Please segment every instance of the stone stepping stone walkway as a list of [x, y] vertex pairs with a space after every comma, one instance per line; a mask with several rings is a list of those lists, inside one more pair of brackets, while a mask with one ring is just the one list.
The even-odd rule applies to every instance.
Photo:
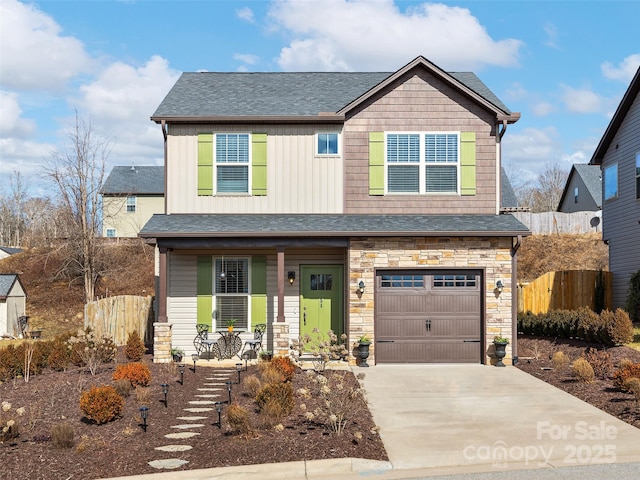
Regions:
[[185, 408], [182, 410], [192, 413], [201, 413], [211, 411], [213, 411], [213, 408], [208, 407], [204, 407], [196, 408], [198, 407], [194, 408]]
[[211, 405], [216, 403], [214, 401], [206, 400], [193, 400], [195, 401], [191, 401], [187, 402], [190, 404], [197, 405]]
[[181, 425], [177, 425], [171, 426], [171, 428], [178, 429], [182, 429], [184, 430], [192, 428], [199, 428], [204, 426], [204, 424], [179, 424]]
[[155, 447], [155, 450], [167, 452], [181, 452], [191, 450], [193, 447], [190, 445], [185, 445], [175, 444], [173, 445], [168, 445], [157, 447]]
[[179, 432], [177, 433], [172, 433], [164, 435], [165, 438], [174, 439], [185, 439], [200, 435], [200, 433], [198, 432]]
[[179, 459], [164, 459], [162, 460], [155, 460], [147, 463], [152, 467], [158, 469], [174, 469], [179, 467], [185, 464], [190, 463], [188, 461]]
[[183, 420], [187, 421], [192, 420], [190, 421], [204, 420], [210, 417], [202, 416], [183, 416], [181, 417], [177, 417], [178, 420]]

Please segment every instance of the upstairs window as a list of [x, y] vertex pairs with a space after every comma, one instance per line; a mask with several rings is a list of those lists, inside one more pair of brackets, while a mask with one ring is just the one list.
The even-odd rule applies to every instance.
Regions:
[[574, 189], [574, 203], [578, 203], [579, 192], [579, 188], [576, 186]]
[[618, 197], [618, 165], [614, 163], [613, 165], [606, 167], [604, 171], [604, 199], [607, 200], [612, 199]]
[[216, 193], [249, 193], [249, 134], [216, 134], [215, 149], [215, 159], [216, 167], [215, 171], [216, 179]]
[[334, 156], [339, 154], [339, 134], [332, 132], [328, 132], [326, 133], [318, 133], [316, 136], [316, 155], [334, 155]]
[[458, 193], [460, 156], [459, 139], [459, 133], [388, 133], [386, 137], [386, 189], [388, 193], [414, 193], [418, 194], [441, 193]]
[[136, 212], [136, 197], [134, 196], [129, 196], [127, 197], [126, 206], [126, 210], [128, 213], [132, 213]]

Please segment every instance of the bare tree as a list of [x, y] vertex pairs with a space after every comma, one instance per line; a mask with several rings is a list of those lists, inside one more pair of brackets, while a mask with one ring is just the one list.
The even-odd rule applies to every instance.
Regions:
[[568, 176], [568, 171], [561, 168], [557, 162], [546, 165], [545, 170], [538, 178], [534, 185], [524, 184], [516, 191], [520, 207], [529, 208], [531, 212], [536, 213], [556, 210], [559, 204]]
[[0, 198], [0, 244], [19, 247], [22, 243], [26, 228], [24, 209], [27, 198], [26, 192], [23, 180], [21, 175], [18, 171], [14, 171], [9, 183], [10, 190], [9, 194], [3, 194]]
[[52, 159], [52, 167], [45, 168], [46, 173], [57, 189], [66, 220], [65, 230], [70, 253], [64, 267], [66, 275], [81, 278], [84, 286], [85, 302], [93, 301], [95, 294], [95, 286], [101, 271], [101, 255], [99, 242], [96, 237], [100, 229], [100, 197], [99, 192], [104, 179], [106, 161], [113, 145], [108, 139], [95, 135], [91, 123], [81, 120], [76, 112], [75, 124], [68, 134], [68, 141], [62, 150], [54, 153]]

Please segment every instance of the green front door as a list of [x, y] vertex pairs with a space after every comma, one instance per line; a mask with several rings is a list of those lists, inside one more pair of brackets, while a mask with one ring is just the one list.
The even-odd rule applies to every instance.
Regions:
[[313, 330], [317, 329], [320, 334], [325, 335], [330, 330], [334, 331], [338, 336], [342, 334], [344, 327], [343, 290], [343, 267], [339, 265], [303, 265], [299, 268], [301, 272], [300, 323], [300, 329], [301, 335], [308, 334], [313, 336]]

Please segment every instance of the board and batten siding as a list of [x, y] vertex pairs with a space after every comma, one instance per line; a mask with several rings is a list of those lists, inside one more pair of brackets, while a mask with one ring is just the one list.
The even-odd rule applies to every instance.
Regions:
[[[203, 251], [183, 253], [178, 251], [174, 251], [169, 254], [168, 264], [169, 276], [167, 307], [168, 322], [172, 324], [172, 345], [185, 351], [187, 357], [195, 352], [193, 341], [196, 334], [197, 302], [197, 257], [203, 255], [220, 256], [220, 252], [211, 252]], [[285, 250], [285, 272], [295, 271], [296, 279], [293, 285], [285, 284], [284, 310], [286, 322], [289, 326], [289, 341], [299, 337], [299, 317], [300, 265], [317, 264], [345, 264], [345, 253], [342, 249], [317, 248], [312, 251], [301, 249]], [[256, 255], [266, 256], [267, 288], [267, 323], [276, 322], [278, 306], [277, 277], [277, 257], [274, 251], [265, 250], [245, 251], [224, 251], [225, 257], [249, 257]], [[267, 335], [264, 339], [264, 348], [273, 350], [272, 340]], [[250, 338], [252, 334], [248, 332], [240, 335], [243, 341]]]
[[[482, 109], [474, 102], [461, 94], [445, 83], [425, 71], [411, 73], [409, 78], [403, 78], [380, 93], [372, 100], [350, 114], [345, 123], [343, 140], [345, 161], [345, 213], [356, 214], [375, 212], [381, 214], [481, 214], [496, 214], [496, 199], [499, 181], [496, 177], [496, 143], [494, 119], [492, 114]], [[402, 194], [375, 196], [369, 195], [369, 132], [434, 132], [439, 131], [476, 132], [476, 195], [434, 194], [420, 195]]]
[[640, 153], [640, 96], [636, 96], [634, 101], [613, 139], [603, 159], [602, 170], [613, 164], [618, 163], [618, 197], [605, 201], [603, 191], [603, 239], [609, 240], [609, 268], [613, 275], [613, 308], [625, 306], [629, 279], [631, 275], [640, 269], [640, 200], [635, 199], [635, 162], [636, 154]]
[[[341, 156], [315, 156], [315, 133], [325, 131], [341, 131], [341, 125], [331, 126], [285, 125], [171, 125], [167, 142], [167, 210], [167, 214], [184, 213], [194, 214], [223, 213], [265, 213], [343, 213], [343, 173], [344, 163]], [[229, 195], [199, 196], [197, 172], [198, 133], [267, 133], [267, 192], [265, 196], [240, 195]]]

